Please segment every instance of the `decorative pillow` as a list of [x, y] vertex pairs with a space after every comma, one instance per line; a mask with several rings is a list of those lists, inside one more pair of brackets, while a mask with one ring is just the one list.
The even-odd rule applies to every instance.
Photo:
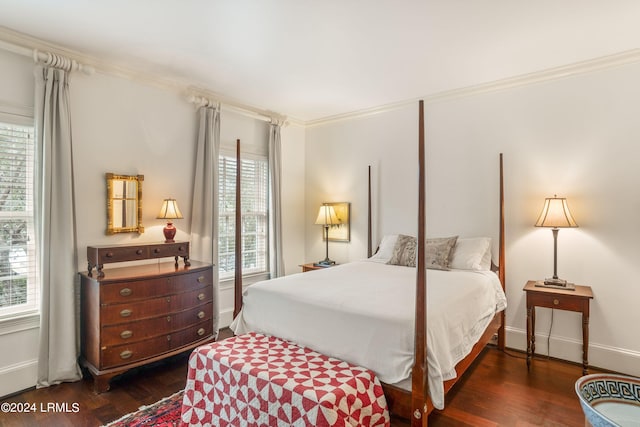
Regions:
[[454, 237], [440, 238], [434, 238], [426, 239], [425, 251], [426, 253], [426, 269], [449, 270], [449, 264], [452, 251], [459, 236], [452, 236]]
[[391, 257], [387, 264], [411, 267], [416, 267], [416, 245], [417, 241], [415, 237], [404, 235], [398, 235], [395, 243]]
[[398, 237], [397, 233], [396, 235], [385, 235], [382, 240], [380, 244], [376, 253], [368, 259], [371, 261], [382, 263], [388, 263], [392, 257], [394, 248]]
[[491, 238], [484, 237], [478, 238], [462, 238], [458, 239], [452, 253], [449, 265], [450, 268], [455, 269], [483, 271], [488, 271], [491, 267]]

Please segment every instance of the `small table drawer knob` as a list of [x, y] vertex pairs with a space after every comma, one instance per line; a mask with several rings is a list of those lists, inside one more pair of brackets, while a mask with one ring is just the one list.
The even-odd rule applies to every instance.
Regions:
[[204, 311], [200, 311], [197, 315], [198, 318], [200, 319], [204, 318], [205, 314]]
[[129, 288], [124, 288], [119, 291], [120, 295], [124, 297], [130, 296], [132, 294], [132, 290]]
[[120, 354], [121, 359], [126, 359], [130, 358], [133, 354], [133, 352], [129, 350], [124, 350], [126, 351], [122, 351]]
[[554, 299], [553, 302], [553, 304], [557, 306], [557, 304], [558, 306], [560, 302], [559, 299]]
[[123, 309], [125, 310], [121, 310], [120, 315], [122, 317], [127, 317], [131, 316], [132, 312], [132, 310], [128, 309]]
[[205, 294], [203, 293], [199, 293], [197, 297], [199, 301], [201, 301], [205, 299]]
[[200, 337], [201, 336], [205, 334], [205, 330], [204, 328], [199, 328], [201, 329], [198, 329], [197, 333]]
[[200, 276], [197, 278], [197, 282], [199, 283], [203, 283], [205, 280], [205, 276]]
[[121, 338], [123, 339], [127, 339], [131, 337], [132, 337], [133, 333], [131, 330], [125, 330], [120, 333]]

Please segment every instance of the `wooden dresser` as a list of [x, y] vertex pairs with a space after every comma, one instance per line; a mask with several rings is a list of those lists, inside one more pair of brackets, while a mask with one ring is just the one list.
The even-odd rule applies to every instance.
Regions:
[[110, 268], [101, 270], [102, 275], [96, 277], [88, 272], [81, 273], [81, 364], [88, 369], [94, 379], [94, 388], [97, 393], [108, 391], [111, 378], [129, 369], [150, 363], [189, 350], [214, 339], [213, 322], [214, 307], [213, 292], [213, 272], [211, 264], [193, 261], [188, 265], [179, 265], [173, 262], [164, 262], [131, 267]]

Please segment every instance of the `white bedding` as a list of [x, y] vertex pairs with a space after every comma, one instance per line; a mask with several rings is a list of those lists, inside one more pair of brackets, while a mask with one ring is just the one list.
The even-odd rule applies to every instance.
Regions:
[[[330, 268], [286, 276], [252, 285], [244, 292], [243, 309], [230, 326], [236, 334], [254, 331], [283, 338], [325, 354], [372, 370], [381, 381], [392, 384], [400, 382], [410, 377], [413, 361], [416, 270], [412, 268], [365, 261], [358, 261]], [[430, 394], [435, 408], [442, 409], [444, 405], [443, 381], [456, 377], [455, 365], [467, 355], [497, 311], [506, 308], [506, 299], [495, 273], [488, 271], [449, 271], [427, 270], [428, 329], [427, 334]]]

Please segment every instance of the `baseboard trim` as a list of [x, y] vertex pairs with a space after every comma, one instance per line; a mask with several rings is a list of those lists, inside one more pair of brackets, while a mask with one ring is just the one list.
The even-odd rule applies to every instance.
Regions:
[[7, 366], [0, 369], [0, 396], [5, 397], [20, 391], [34, 387], [36, 383], [38, 362], [34, 359]]
[[[589, 342], [589, 365], [607, 370], [640, 377], [640, 352], [596, 343]], [[582, 341], [570, 338], [551, 335], [547, 347], [548, 334], [537, 332], [536, 337], [536, 354], [550, 357], [575, 363], [582, 364]], [[526, 330], [506, 326], [507, 347], [526, 352]]]

